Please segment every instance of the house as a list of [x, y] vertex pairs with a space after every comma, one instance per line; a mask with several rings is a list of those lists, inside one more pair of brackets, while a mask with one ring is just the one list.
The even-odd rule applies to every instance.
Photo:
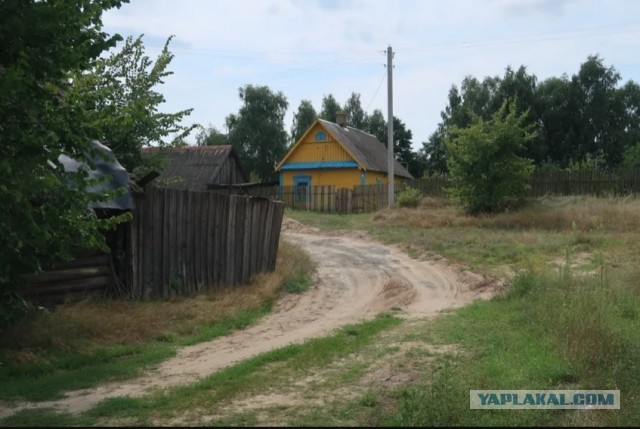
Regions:
[[[276, 170], [279, 174], [279, 187], [288, 186], [302, 187], [330, 185], [340, 188], [351, 188], [356, 185], [388, 184], [388, 164], [387, 148], [374, 135], [346, 125], [346, 115], [338, 115], [337, 124], [321, 119], [317, 119], [277, 165]], [[395, 183], [400, 184], [403, 180], [413, 179], [412, 175], [396, 159], [394, 169]]]
[[189, 146], [177, 148], [143, 148], [143, 156], [149, 156], [157, 154], [167, 161], [159, 176], [154, 182], [158, 185], [164, 187], [202, 191], [207, 190], [209, 185], [230, 185], [247, 183], [247, 177], [241, 167], [237, 156], [230, 145], [219, 145], [217, 146]]

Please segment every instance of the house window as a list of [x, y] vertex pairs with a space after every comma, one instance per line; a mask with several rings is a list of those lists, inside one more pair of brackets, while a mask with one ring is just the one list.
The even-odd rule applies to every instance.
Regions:
[[315, 141], [326, 141], [327, 139], [326, 133], [321, 131], [320, 131], [315, 134]]
[[303, 202], [307, 201], [310, 197], [311, 176], [307, 175], [295, 175], [294, 178], [294, 194], [296, 202]]

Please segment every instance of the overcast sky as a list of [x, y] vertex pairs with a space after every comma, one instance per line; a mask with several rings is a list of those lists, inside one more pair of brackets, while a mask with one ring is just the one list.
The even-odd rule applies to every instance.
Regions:
[[239, 110], [238, 88], [247, 84], [267, 86], [286, 95], [289, 105], [285, 120], [287, 131], [291, 128], [292, 117], [302, 99], [309, 99], [319, 112], [323, 95], [332, 93], [342, 105], [352, 92], [360, 93], [363, 107], [369, 114], [378, 107], [387, 117], [386, 47], [392, 46], [394, 53], [394, 115], [402, 120], [413, 133], [413, 146], [417, 151], [437, 127], [450, 87], [469, 75], [482, 79], [486, 76], [503, 75], [505, 68], [524, 66], [541, 81], [549, 77], [574, 74], [589, 55], [600, 55], [607, 66], [614, 66], [625, 80], [640, 82], [640, 0], [634, 0], [301, 0], [133, 0], [121, 8], [107, 12], [103, 17], [106, 32], [136, 37], [143, 33], [147, 53], [154, 61], [168, 37], [174, 35], [169, 50], [176, 56], [169, 67], [174, 73], [158, 88], [167, 98], [163, 110], [171, 112], [193, 107], [189, 120], [226, 132], [225, 117]]

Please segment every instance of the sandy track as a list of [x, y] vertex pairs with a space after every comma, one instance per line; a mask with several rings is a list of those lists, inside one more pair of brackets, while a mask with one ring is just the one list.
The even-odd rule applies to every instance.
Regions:
[[476, 287], [483, 284], [481, 278], [452, 268], [440, 262], [414, 260], [396, 247], [384, 245], [366, 238], [359, 238], [350, 233], [325, 235], [287, 219], [283, 226], [284, 238], [302, 246], [317, 264], [316, 284], [304, 294], [289, 294], [279, 300], [274, 310], [256, 325], [230, 335], [181, 349], [176, 356], [149, 370], [145, 376], [122, 383], [112, 383], [94, 388], [69, 392], [62, 400], [34, 403], [22, 403], [12, 407], [0, 403], [0, 417], [10, 415], [20, 409], [33, 408], [51, 408], [74, 413], [86, 411], [104, 399], [119, 396], [141, 396], [155, 389], [192, 383], [215, 372], [220, 369], [258, 354], [290, 344], [325, 335], [343, 325], [371, 318], [383, 311], [393, 308], [403, 308], [407, 317], [429, 317], [444, 309], [459, 307], [475, 299], [489, 296], [490, 290]]

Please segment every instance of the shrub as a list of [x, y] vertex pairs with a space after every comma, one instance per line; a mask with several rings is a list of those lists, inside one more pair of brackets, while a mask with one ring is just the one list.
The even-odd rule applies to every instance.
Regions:
[[505, 102], [499, 111], [495, 113], [488, 122], [476, 116], [472, 125], [464, 129], [452, 128], [452, 138], [447, 141], [448, 160], [451, 182], [449, 194], [463, 204], [468, 212], [473, 214], [498, 211], [523, 197], [528, 187], [528, 181], [534, 169], [532, 161], [518, 156], [527, 141], [535, 137], [533, 129], [525, 123], [527, 112], [516, 116], [514, 104], [509, 105]]
[[417, 189], [408, 187], [400, 192], [397, 197], [397, 204], [401, 207], [409, 207], [416, 208], [422, 196], [421, 192]]

